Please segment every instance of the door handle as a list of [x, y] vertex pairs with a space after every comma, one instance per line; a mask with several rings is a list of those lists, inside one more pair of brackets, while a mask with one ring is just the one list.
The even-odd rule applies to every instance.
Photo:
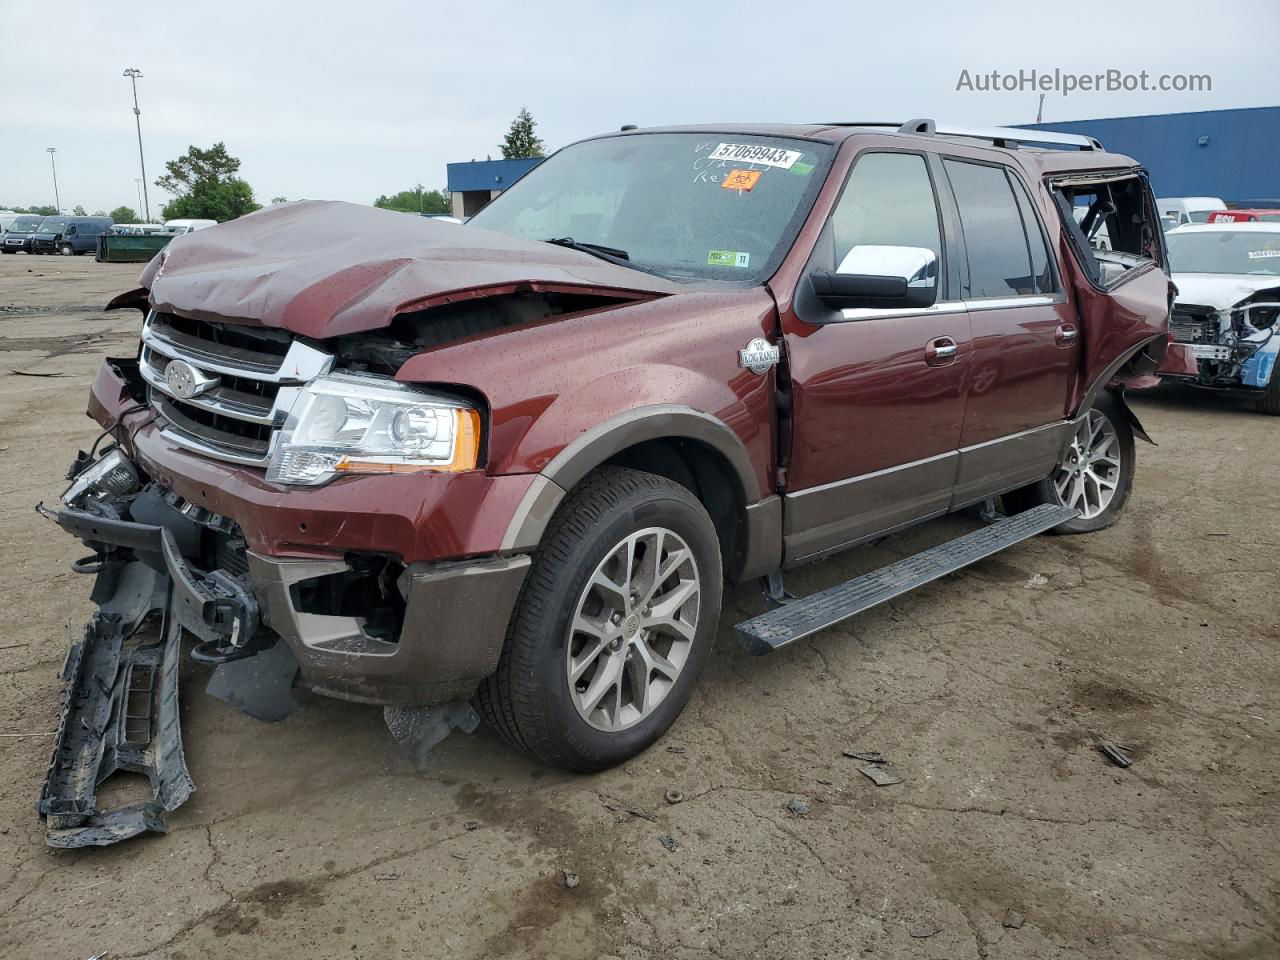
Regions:
[[955, 340], [949, 337], [938, 337], [928, 343], [925, 347], [925, 355], [926, 363], [931, 366], [945, 366], [954, 362], [958, 354], [958, 346]]
[[1078, 330], [1074, 324], [1070, 323], [1062, 323], [1056, 328], [1055, 335], [1055, 343], [1060, 346], [1069, 346], [1078, 339]]

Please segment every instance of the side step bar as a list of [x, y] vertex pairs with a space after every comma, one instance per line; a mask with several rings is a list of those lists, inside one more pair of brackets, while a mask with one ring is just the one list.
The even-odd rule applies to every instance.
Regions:
[[735, 629], [741, 642], [755, 655], [767, 654], [907, 592], [994, 554], [1007, 547], [1037, 535], [1077, 516], [1075, 508], [1046, 504], [1003, 519], [983, 528], [812, 595], [799, 599], [738, 624]]

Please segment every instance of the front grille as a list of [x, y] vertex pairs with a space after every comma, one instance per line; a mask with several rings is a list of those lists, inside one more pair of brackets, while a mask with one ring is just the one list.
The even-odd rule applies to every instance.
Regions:
[[[140, 370], [149, 387], [149, 401], [159, 416], [164, 433], [179, 445], [214, 458], [247, 465], [262, 466], [268, 461], [275, 431], [283, 422], [298, 386], [328, 371], [333, 357], [278, 330], [226, 323], [203, 321], [152, 311], [144, 324]], [[168, 375], [175, 360], [191, 368], [171, 383]], [[184, 390], [184, 381], [199, 391]]]

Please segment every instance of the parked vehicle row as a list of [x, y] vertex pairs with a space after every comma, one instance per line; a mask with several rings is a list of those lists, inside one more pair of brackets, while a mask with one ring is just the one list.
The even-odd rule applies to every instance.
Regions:
[[0, 216], [0, 252], [7, 254], [25, 253], [40, 254], [82, 255], [97, 250], [99, 236], [106, 234], [136, 236], [166, 235], [177, 236], [214, 226], [217, 222], [211, 219], [173, 219], [160, 224], [116, 224], [108, 217], [72, 216], [44, 216], [12, 214]]

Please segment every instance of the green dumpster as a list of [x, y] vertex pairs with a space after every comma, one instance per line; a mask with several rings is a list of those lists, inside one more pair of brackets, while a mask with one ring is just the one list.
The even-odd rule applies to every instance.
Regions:
[[97, 262], [147, 262], [172, 239], [172, 235], [153, 234], [149, 235], [124, 235], [104, 234], [99, 237], [96, 258]]

